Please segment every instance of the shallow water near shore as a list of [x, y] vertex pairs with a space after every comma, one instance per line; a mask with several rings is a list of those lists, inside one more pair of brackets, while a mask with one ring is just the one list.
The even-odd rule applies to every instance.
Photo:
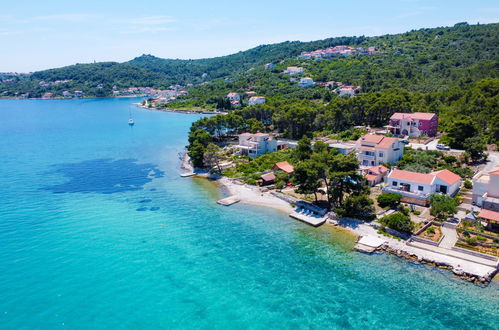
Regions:
[[132, 109], [136, 126], [127, 126], [128, 114], [133, 99], [81, 100], [0, 100], [0, 111], [3, 121], [0, 131], [0, 197], [0, 329], [60, 328], [85, 329], [188, 328], [215, 329], [238, 328], [348, 328], [489, 329], [498, 328], [499, 284], [495, 281], [483, 288], [456, 278], [449, 272], [385, 254], [368, 255], [352, 251], [352, 235], [330, 228], [315, 229], [293, 220], [281, 212], [242, 204], [225, 207], [214, 204], [220, 193], [212, 183], [192, 178], [181, 178], [178, 153], [183, 151], [191, 122], [202, 116]]

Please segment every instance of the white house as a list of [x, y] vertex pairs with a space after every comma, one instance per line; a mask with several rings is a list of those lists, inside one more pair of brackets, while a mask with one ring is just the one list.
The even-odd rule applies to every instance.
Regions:
[[275, 67], [275, 64], [273, 63], [268, 63], [264, 64], [264, 69], [267, 70], [268, 70]]
[[395, 167], [388, 175], [386, 180], [387, 184], [383, 189], [384, 192], [392, 192], [399, 193], [403, 196], [421, 200], [425, 202], [430, 195], [436, 193], [440, 193], [452, 196], [457, 193], [461, 185], [462, 181], [460, 176], [446, 169], [429, 173], [420, 173], [396, 169]]
[[373, 134], [369, 134], [359, 138], [356, 144], [357, 156], [361, 166], [375, 166], [384, 163], [394, 163], [402, 158], [404, 150], [404, 144], [402, 144], [398, 138], [387, 137]]
[[332, 149], [336, 149], [342, 154], [350, 154], [350, 153], [355, 151], [355, 147], [357, 147], [353, 144], [341, 143], [329, 143], [328, 146], [328, 148]]
[[308, 77], [303, 77], [305, 78], [301, 78], [299, 84], [300, 87], [311, 87], [315, 85], [315, 83], [312, 78]]
[[251, 156], [249, 157], [254, 157], [268, 153], [276, 152], [278, 149], [278, 142], [272, 135], [264, 133], [257, 133], [253, 134], [249, 133], [244, 133], [239, 135], [239, 143], [235, 147], [239, 150], [241, 154]]
[[359, 86], [348, 86], [344, 85], [340, 87], [338, 91], [340, 97], [353, 97], [360, 88]]
[[290, 75], [296, 75], [303, 74], [304, 70], [304, 68], [303, 67], [289, 66], [291, 67], [287, 67], [287, 69], [283, 72]]
[[240, 100], [240, 95], [238, 93], [232, 92], [227, 94], [227, 97], [231, 102], [235, 101], [239, 102]]
[[499, 165], [491, 171], [487, 173], [483, 173], [479, 174], [473, 178], [473, 187], [472, 200], [476, 205], [492, 211], [499, 211]]
[[252, 96], [254, 97], [250, 97], [248, 102], [249, 106], [260, 104], [265, 104], [266, 100], [265, 97], [261, 96]]

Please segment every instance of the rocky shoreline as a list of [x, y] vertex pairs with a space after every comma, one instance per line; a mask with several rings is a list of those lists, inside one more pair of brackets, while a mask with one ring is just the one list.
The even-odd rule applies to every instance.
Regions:
[[[489, 266], [478, 264], [468, 260], [462, 260], [455, 257], [443, 254], [433, 251], [429, 251], [416, 247], [408, 245], [405, 241], [398, 240], [378, 234], [377, 230], [370, 225], [361, 221], [354, 219], [342, 219], [336, 222], [333, 226], [343, 229], [360, 237], [365, 236], [375, 236], [385, 241], [376, 251], [388, 253], [416, 262], [448, 270], [461, 279], [480, 285], [487, 285], [497, 273], [497, 269]], [[241, 184], [237, 184], [228, 178], [224, 177], [217, 177], [215, 181], [220, 184], [221, 187], [232, 195], [238, 195], [244, 203], [273, 208], [286, 212], [292, 212], [293, 208], [289, 203], [267, 193], [262, 193], [258, 189]], [[189, 172], [196, 173], [200, 176], [208, 178], [205, 172], [198, 172], [194, 169], [187, 153], [185, 153], [182, 158], [180, 167]], [[329, 225], [333, 225], [326, 222]]]
[[389, 244], [386, 244], [378, 249], [379, 251], [389, 253], [409, 260], [439, 268], [448, 270], [458, 277], [464, 280], [480, 285], [487, 285], [497, 273], [497, 269], [495, 272], [490, 272], [485, 276], [478, 276], [478, 275], [466, 272], [464, 270], [455, 268], [454, 266], [449, 264], [445, 262], [434, 260], [435, 259], [420, 256], [408, 252], [404, 250], [397, 249], [389, 246]]

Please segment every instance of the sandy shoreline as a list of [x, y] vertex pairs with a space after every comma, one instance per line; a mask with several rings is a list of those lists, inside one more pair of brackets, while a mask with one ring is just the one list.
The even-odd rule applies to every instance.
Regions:
[[[326, 226], [348, 231], [358, 237], [365, 236], [371, 236], [379, 238], [385, 242], [379, 251], [393, 254], [416, 262], [429, 264], [436, 267], [448, 269], [458, 276], [466, 280], [475, 282], [488, 283], [497, 272], [497, 268], [487, 265], [463, 259], [447, 253], [441, 253], [420, 247], [406, 244], [406, 241], [388, 237], [378, 233], [377, 229], [370, 224], [356, 219], [339, 219], [338, 223], [334, 225], [326, 221]], [[241, 203], [258, 206], [268, 207], [288, 214], [292, 213], [294, 209], [291, 204], [273, 195], [269, 192], [262, 192], [259, 187], [247, 185], [233, 179], [221, 176], [213, 181], [227, 191], [229, 195], [237, 195]], [[187, 154], [183, 157], [181, 167], [190, 172], [194, 171]], [[199, 173], [197, 176], [208, 177], [207, 173]]]
[[223, 177], [215, 181], [224, 187], [232, 195], [237, 195], [239, 198], [241, 203], [272, 208], [289, 214], [289, 213], [293, 212], [293, 208], [290, 204], [279, 198], [274, 196], [268, 192], [261, 192], [259, 188], [236, 182], [236, 181], [226, 177]]

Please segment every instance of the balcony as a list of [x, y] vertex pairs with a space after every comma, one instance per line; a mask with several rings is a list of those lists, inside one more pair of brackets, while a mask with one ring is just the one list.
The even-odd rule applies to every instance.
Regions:
[[374, 161], [376, 160], [376, 156], [374, 155], [368, 155], [360, 153], [358, 155], [358, 159], [361, 160], [365, 160]]
[[412, 197], [420, 199], [426, 199], [428, 198], [430, 194], [426, 193], [418, 192], [405, 191], [400, 187], [386, 186], [382, 188], [383, 193], [384, 192], [393, 193], [397, 193], [403, 195], [403, 196]]

